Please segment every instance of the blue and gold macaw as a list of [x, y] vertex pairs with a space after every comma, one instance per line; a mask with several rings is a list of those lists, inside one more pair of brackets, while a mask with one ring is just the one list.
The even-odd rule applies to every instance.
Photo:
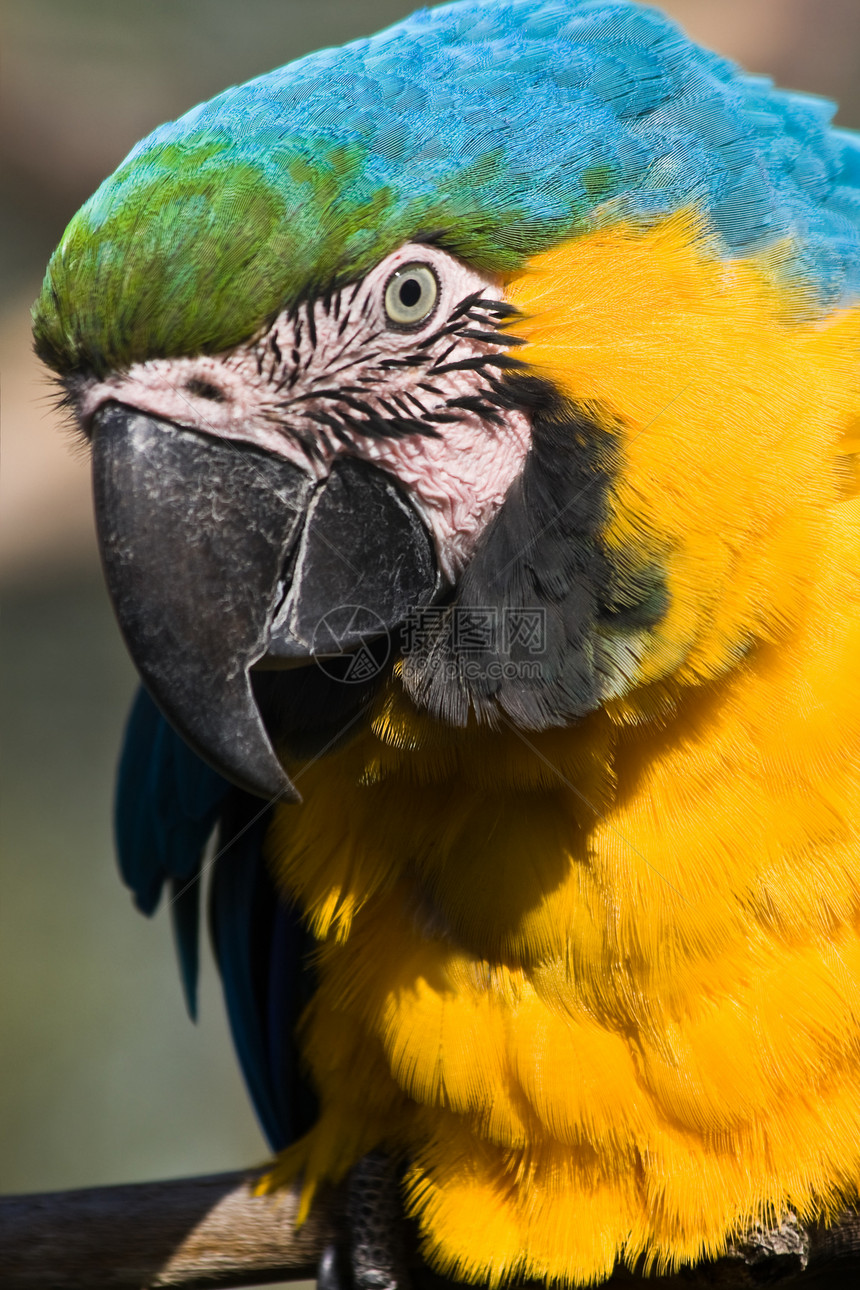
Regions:
[[201, 856], [217, 827], [211, 922], [238, 1054], [277, 1160], [268, 1185], [300, 1182], [306, 1211], [318, 1186], [346, 1178], [377, 1152], [394, 1162], [429, 1265], [466, 1281], [596, 1284], [619, 1262], [667, 1269], [718, 1254], [753, 1225], [829, 1217], [856, 1198], [860, 1181], [860, 508], [860, 138], [830, 128], [830, 105], [780, 90], [697, 47], [659, 13], [621, 0], [463, 0], [232, 88], [147, 137], [76, 215], [51, 261], [35, 314], [35, 339], [92, 446], [96, 510], [107, 580], [123, 633], [146, 686], [132, 712], [120, 773], [117, 826], [123, 874], [147, 913], [170, 883], [186, 990], [194, 998]]

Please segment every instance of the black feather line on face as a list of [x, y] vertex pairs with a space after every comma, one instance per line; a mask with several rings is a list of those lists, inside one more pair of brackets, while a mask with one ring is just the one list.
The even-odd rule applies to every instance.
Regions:
[[[408, 650], [403, 661], [403, 680], [411, 699], [448, 724], [463, 727], [472, 714], [494, 725], [502, 714], [522, 729], [534, 731], [571, 724], [598, 707], [607, 695], [605, 649], [601, 650], [600, 632], [634, 631], [653, 625], [666, 609], [662, 569], [643, 566], [636, 587], [610, 556], [601, 540], [607, 517], [610, 485], [618, 467], [618, 436], [558, 394], [551, 384], [528, 376], [515, 375], [492, 385], [495, 405], [527, 408], [532, 415], [532, 446], [522, 472], [480, 542], [449, 606], [432, 620], [431, 631], [422, 634], [420, 648]], [[469, 624], [479, 623], [478, 635], [468, 638]]]
[[326, 660], [325, 668], [311, 666], [284, 671], [253, 672], [251, 676], [254, 695], [269, 734], [275, 744], [297, 759], [314, 757], [324, 750], [332, 750], [351, 739], [363, 725], [357, 719], [361, 710], [368, 707], [376, 693], [388, 678], [393, 666], [391, 643], [386, 639], [365, 644], [365, 650], [379, 670], [366, 681], [356, 682], [352, 676], [353, 656]]
[[[306, 393], [291, 395], [300, 369], [306, 373], [311, 366], [317, 341], [313, 301], [303, 302], [289, 317], [294, 334], [289, 361], [285, 361], [274, 330], [262, 338], [262, 347], [281, 364], [281, 369], [271, 380], [276, 393], [285, 395], [278, 405], [279, 414], [288, 418], [291, 407], [312, 404], [303, 414], [316, 425], [329, 444], [347, 444], [349, 435], [398, 439], [414, 435], [440, 438], [439, 425], [456, 423], [458, 409], [478, 417], [491, 430], [501, 423], [498, 408], [514, 406], [515, 399], [500, 396], [499, 372], [517, 371], [523, 365], [499, 349], [524, 343], [505, 328], [517, 311], [507, 304], [472, 293], [454, 305], [441, 327], [416, 342], [412, 351], [395, 357], [380, 358], [368, 347], [379, 339], [380, 330], [371, 328], [361, 335], [359, 344], [350, 336], [328, 358], [324, 369], [311, 379]], [[474, 393], [447, 400], [442, 407], [428, 408], [408, 390], [386, 390], [392, 373], [414, 370], [414, 378], [440, 376], [452, 372], [474, 372], [479, 380]], [[344, 291], [336, 291], [320, 302], [326, 313], [340, 319], [338, 340], [355, 317]], [[494, 351], [448, 362], [463, 340], [496, 345]], [[415, 387], [444, 399], [444, 392], [428, 381], [415, 379]], [[340, 385], [335, 378], [349, 373], [349, 379]], [[304, 318], [307, 344], [301, 343]]]

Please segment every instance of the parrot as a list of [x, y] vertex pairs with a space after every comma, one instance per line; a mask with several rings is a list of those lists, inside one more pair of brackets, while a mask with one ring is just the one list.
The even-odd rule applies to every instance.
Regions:
[[96, 521], [107, 588], [140, 681], [119, 764], [115, 830], [122, 875], [145, 914], [167, 893], [189, 1009], [195, 1013], [204, 877], [210, 928], [239, 1063], [273, 1153], [261, 1189], [298, 1188], [302, 1222], [324, 1189], [342, 1189], [346, 1229], [319, 1263], [323, 1287], [407, 1285], [399, 1240], [409, 1230], [430, 1273], [466, 1284], [596, 1286], [618, 1267], [663, 1273], [719, 1257], [753, 1229], [832, 1221], [858, 1198], [860, 1171], [860, 136], [832, 126], [833, 104], [785, 90], [692, 43], [672, 20], [631, 0], [465, 0], [423, 10], [374, 36], [312, 54], [222, 93], [146, 136], [73, 218], [50, 261], [34, 314], [34, 341], [91, 453]]

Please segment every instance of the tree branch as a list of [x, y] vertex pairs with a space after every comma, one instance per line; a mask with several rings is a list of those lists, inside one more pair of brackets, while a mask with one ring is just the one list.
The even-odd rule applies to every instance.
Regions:
[[[292, 1190], [265, 1197], [252, 1196], [253, 1177], [240, 1172], [205, 1177], [0, 1198], [0, 1284], [4, 1290], [202, 1290], [209, 1287], [236, 1287], [314, 1277], [320, 1248], [338, 1229], [338, 1211], [332, 1196], [323, 1195], [305, 1225], [296, 1230], [297, 1196]], [[604, 1284], [603, 1290], [630, 1290], [638, 1284], [650, 1290], [689, 1290], [714, 1285], [729, 1290], [775, 1281], [809, 1290], [860, 1284], [860, 1213], [851, 1211], [830, 1228], [803, 1229], [790, 1217], [775, 1231], [754, 1233], [728, 1257], [670, 1276], [644, 1279], [622, 1270]], [[426, 1272], [415, 1277], [417, 1289], [444, 1284]]]
[[324, 1204], [296, 1231], [297, 1195], [290, 1190], [259, 1198], [252, 1195], [253, 1178], [240, 1172], [203, 1177], [0, 1198], [0, 1285], [6, 1290], [133, 1290], [166, 1287], [200, 1288], [254, 1285], [269, 1281], [314, 1278], [317, 1255], [328, 1233], [329, 1209]]

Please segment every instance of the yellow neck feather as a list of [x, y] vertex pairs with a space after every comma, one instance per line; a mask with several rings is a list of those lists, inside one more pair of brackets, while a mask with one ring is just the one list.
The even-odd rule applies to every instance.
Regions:
[[320, 988], [305, 1024], [305, 1049], [322, 1097], [321, 1125], [283, 1161], [283, 1177], [302, 1171], [309, 1190], [379, 1142], [409, 1155], [411, 1192], [428, 1249], [440, 1269], [491, 1280], [511, 1274], [585, 1282], [605, 1274], [618, 1257], [668, 1264], [718, 1251], [746, 1225], [792, 1208], [804, 1216], [837, 1208], [860, 1183], [860, 504], [845, 486], [857, 422], [860, 314], [806, 320], [775, 256], [767, 264], [723, 263], [689, 214], [644, 234], [615, 228], [542, 255], [508, 290], [526, 316], [524, 357], [571, 395], [620, 425], [622, 466], [613, 485], [607, 544], [644, 546], [666, 567], [669, 611], [640, 641], [626, 692], [574, 728], [529, 736], [506, 726], [447, 731], [410, 706], [395, 675], [359, 737], [299, 775], [304, 805], [279, 809], [269, 841], [273, 868], [320, 938]]

